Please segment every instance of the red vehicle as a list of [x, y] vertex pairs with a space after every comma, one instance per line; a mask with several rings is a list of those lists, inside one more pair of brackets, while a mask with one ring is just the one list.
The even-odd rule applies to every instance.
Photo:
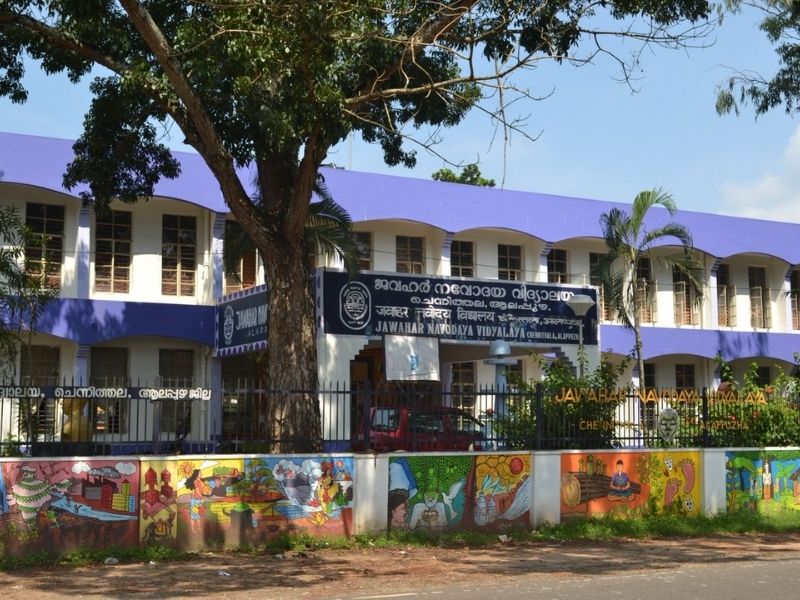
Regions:
[[450, 407], [373, 407], [370, 412], [369, 447], [362, 432], [356, 445], [357, 450], [369, 450], [377, 452], [408, 451], [458, 451], [481, 450], [485, 432], [481, 422], [462, 410]]

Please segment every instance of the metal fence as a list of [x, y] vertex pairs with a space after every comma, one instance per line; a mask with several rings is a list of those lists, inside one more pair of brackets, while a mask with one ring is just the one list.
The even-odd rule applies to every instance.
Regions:
[[[222, 389], [188, 388], [65, 386], [0, 386], [0, 452], [5, 456], [89, 456], [174, 453], [240, 453], [303, 452], [312, 449], [365, 452], [479, 450], [506, 450], [698, 447], [745, 447], [767, 445], [800, 445], [800, 405], [797, 398], [705, 390], [648, 389], [644, 390], [548, 389], [541, 385], [497, 389], [466, 386], [444, 393], [435, 382], [391, 383], [375, 386], [368, 383], [323, 386], [313, 391], [267, 390], [242, 382]], [[322, 430], [316, 434], [279, 426], [293, 410], [302, 410], [303, 403], [318, 411]]]
[[194, 451], [204, 452], [213, 450], [208, 428], [211, 391], [203, 388], [167, 388], [147, 386], [21, 385], [0, 385], [0, 453], [4, 456], [92, 456]]

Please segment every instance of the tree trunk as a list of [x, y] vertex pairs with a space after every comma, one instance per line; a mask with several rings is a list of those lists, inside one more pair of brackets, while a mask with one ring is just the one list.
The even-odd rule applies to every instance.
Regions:
[[322, 449], [319, 400], [318, 395], [315, 309], [304, 226], [317, 170], [304, 161], [299, 170], [296, 165], [297, 150], [291, 148], [285, 151], [272, 153], [256, 162], [260, 198], [256, 200], [235, 193], [235, 189], [223, 188], [227, 202], [235, 216], [258, 250], [264, 263], [267, 288], [267, 348], [260, 378], [267, 389], [267, 400], [263, 408], [258, 410], [259, 431], [272, 452], [292, 453], [317, 452]]
[[267, 433], [274, 452], [316, 452], [321, 450], [320, 408], [318, 394], [315, 315], [308, 262], [302, 243], [296, 248], [273, 248], [265, 261], [266, 277], [268, 284], [268, 338], [265, 380], [270, 391], [267, 413]]

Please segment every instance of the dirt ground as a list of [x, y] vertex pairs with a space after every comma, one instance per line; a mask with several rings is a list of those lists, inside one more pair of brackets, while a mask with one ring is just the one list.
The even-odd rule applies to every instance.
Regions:
[[745, 560], [779, 560], [800, 553], [800, 536], [780, 535], [749, 535], [670, 540], [505, 544], [469, 549], [407, 547], [390, 549], [376, 548], [342, 551], [291, 552], [281, 556], [254, 557], [237, 555], [203, 554], [188, 562], [104, 565], [77, 568], [53, 567], [0, 572], [2, 600], [47, 600], [61, 598], [192, 598], [212, 595], [216, 598], [287, 600], [357, 598], [371, 595], [446, 588], [454, 582], [481, 584], [518, 577], [563, 578], [651, 569], [671, 569], [687, 563], [710, 563]]

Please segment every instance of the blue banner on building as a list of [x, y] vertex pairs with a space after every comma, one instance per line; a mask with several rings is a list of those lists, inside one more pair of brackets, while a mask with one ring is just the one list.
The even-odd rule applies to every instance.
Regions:
[[260, 285], [226, 297], [218, 304], [216, 311], [216, 348], [218, 356], [226, 356], [265, 349], [266, 345], [267, 333], [267, 302], [266, 285]]
[[[388, 334], [422, 336], [465, 341], [488, 341], [503, 339], [510, 342], [556, 345], [579, 345], [579, 322], [567, 303], [574, 294], [584, 294], [597, 301], [596, 289], [539, 283], [363, 273], [353, 280], [344, 272], [325, 271], [323, 275], [323, 325], [325, 333], [374, 336]], [[585, 345], [597, 345], [597, 305], [591, 308], [583, 319], [583, 335]]]

